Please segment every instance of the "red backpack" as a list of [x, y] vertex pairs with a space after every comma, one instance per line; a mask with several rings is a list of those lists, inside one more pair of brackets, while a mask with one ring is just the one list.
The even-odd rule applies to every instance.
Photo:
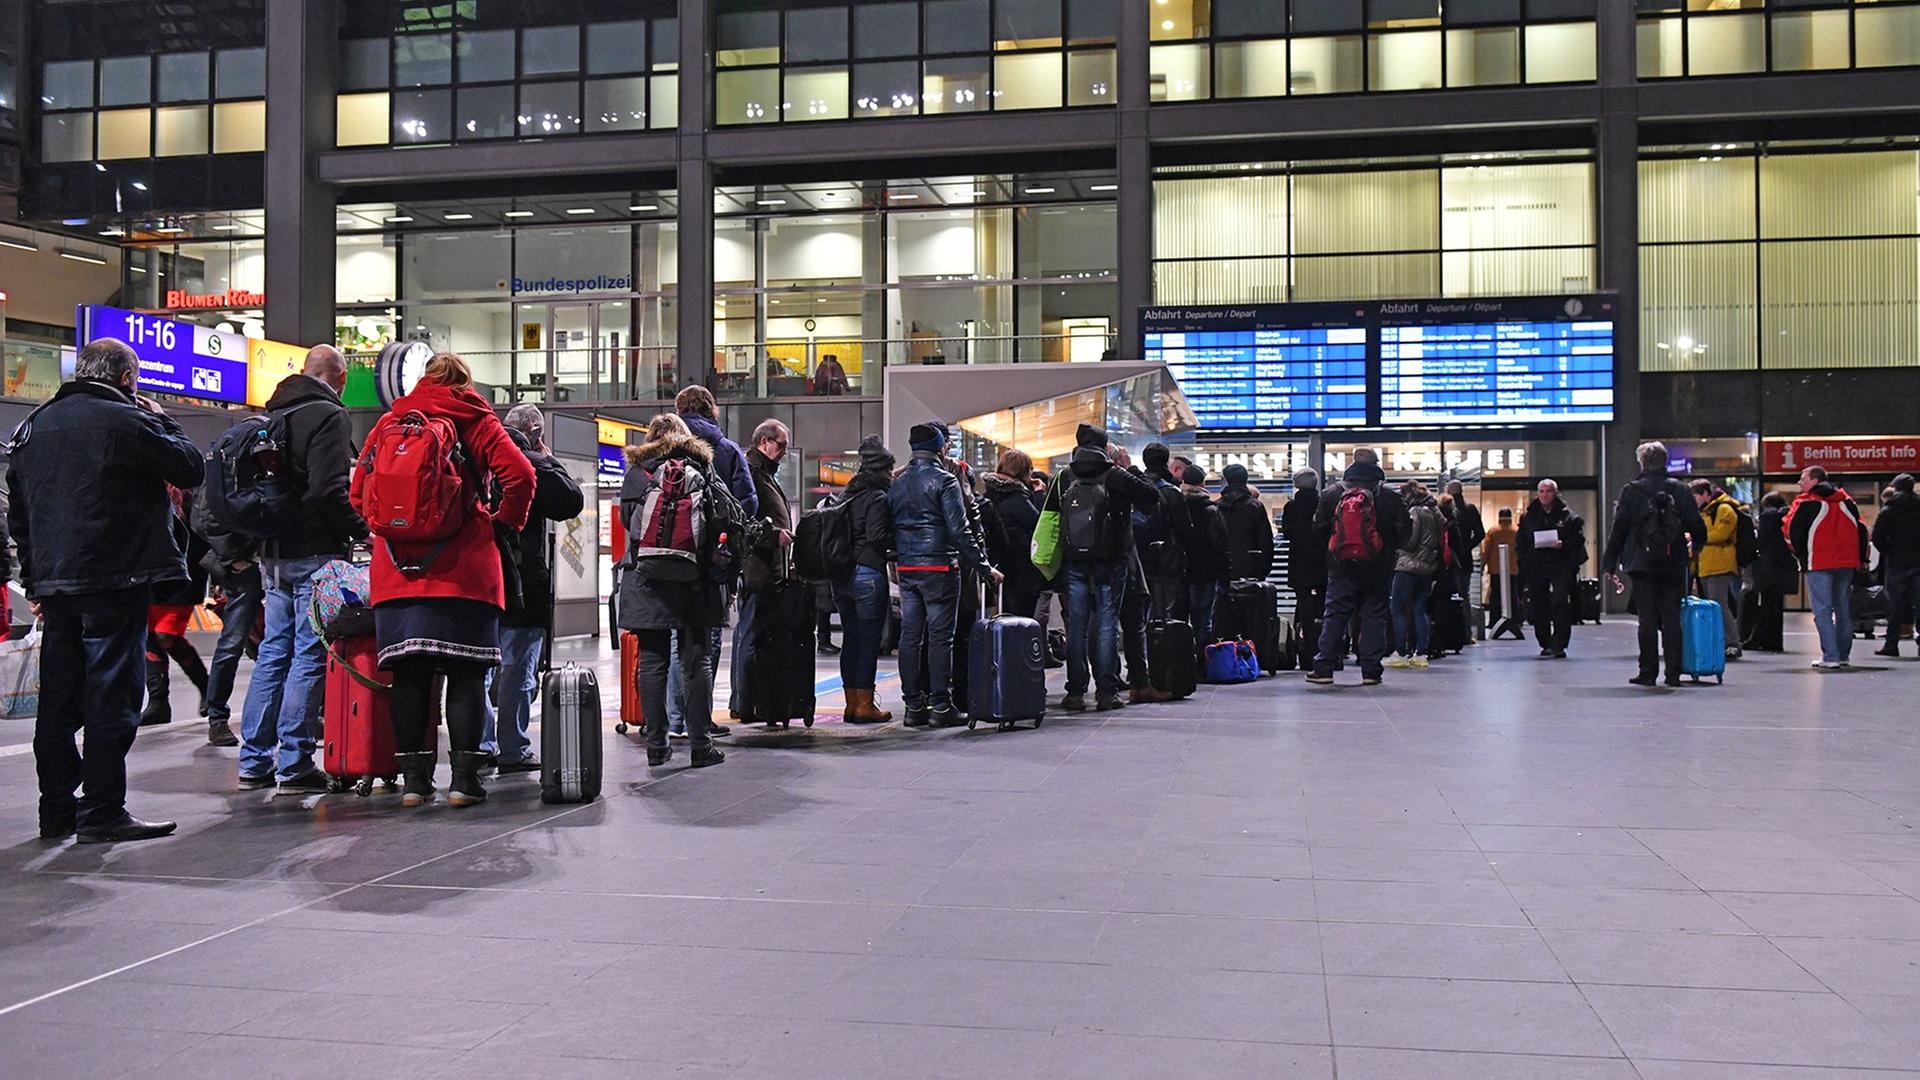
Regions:
[[636, 572], [655, 580], [692, 581], [699, 579], [701, 558], [707, 547], [707, 487], [705, 473], [679, 458], [668, 458], [652, 472], [654, 483], [636, 512], [630, 533], [632, 537], [632, 562]]
[[1385, 549], [1378, 525], [1374, 491], [1364, 485], [1354, 484], [1344, 488], [1337, 503], [1328, 549], [1331, 556], [1344, 563], [1361, 563], [1373, 560]]
[[382, 426], [363, 452], [360, 467], [368, 473], [364, 488], [364, 510], [370, 531], [390, 542], [421, 544], [446, 540], [458, 533], [475, 498], [466, 474], [465, 458], [456, 426], [448, 419], [411, 411]]

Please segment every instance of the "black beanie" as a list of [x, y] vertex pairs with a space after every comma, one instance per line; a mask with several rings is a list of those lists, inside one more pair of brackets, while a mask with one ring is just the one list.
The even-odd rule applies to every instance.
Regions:
[[1184, 484], [1192, 486], [1199, 486], [1204, 485], [1206, 478], [1206, 471], [1196, 465], [1188, 465], [1182, 475], [1181, 479]]
[[915, 451], [928, 450], [938, 452], [944, 448], [945, 442], [944, 435], [931, 424], [916, 424], [910, 429], [909, 438], [910, 445]]
[[1163, 444], [1154, 443], [1149, 445], [1142, 451], [1142, 461], [1145, 468], [1149, 470], [1165, 470], [1170, 458], [1170, 449]]
[[859, 445], [858, 450], [862, 470], [880, 470], [891, 471], [895, 463], [895, 457], [883, 444], [880, 436], [876, 434], [869, 434], [864, 437]]
[[1076, 445], [1080, 447], [1092, 447], [1104, 449], [1108, 446], [1108, 436], [1104, 431], [1091, 425], [1083, 423], [1078, 426], [1076, 433]]

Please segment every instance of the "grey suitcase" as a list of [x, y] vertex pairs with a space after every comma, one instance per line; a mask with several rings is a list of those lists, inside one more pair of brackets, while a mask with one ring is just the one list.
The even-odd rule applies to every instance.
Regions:
[[547, 674], [542, 687], [541, 734], [541, 797], [544, 804], [592, 802], [600, 793], [602, 774], [601, 705], [595, 673], [570, 661]]

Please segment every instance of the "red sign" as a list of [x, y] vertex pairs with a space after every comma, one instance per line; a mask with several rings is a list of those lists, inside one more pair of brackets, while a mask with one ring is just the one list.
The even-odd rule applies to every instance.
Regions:
[[169, 290], [166, 294], [166, 308], [175, 310], [249, 308], [263, 307], [265, 302], [264, 294], [243, 290], [229, 290], [220, 293], [204, 294], [194, 294], [179, 290]]
[[1820, 466], [1833, 473], [1892, 473], [1920, 470], [1920, 437], [1840, 437], [1799, 439], [1791, 438], [1767, 439], [1762, 446], [1766, 473], [1797, 473], [1810, 466]]

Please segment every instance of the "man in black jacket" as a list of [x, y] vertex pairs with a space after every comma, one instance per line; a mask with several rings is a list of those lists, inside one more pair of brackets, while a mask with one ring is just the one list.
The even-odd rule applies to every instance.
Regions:
[[1224, 518], [1205, 485], [1205, 471], [1195, 465], [1187, 465], [1183, 471], [1181, 492], [1193, 530], [1194, 543], [1188, 554], [1185, 579], [1189, 619], [1194, 628], [1196, 642], [1203, 648], [1213, 641], [1213, 615], [1219, 590], [1232, 579], [1229, 554], [1231, 545]]
[[[145, 679], [147, 612], [153, 586], [187, 579], [185, 559], [172, 534], [174, 508], [167, 487], [197, 488], [203, 477], [203, 454], [156, 403], [135, 393], [139, 358], [125, 343], [102, 338], [80, 348], [73, 378], [19, 427], [10, 446], [8, 525], [19, 552], [18, 578], [43, 621], [40, 706], [33, 741], [40, 790], [39, 836], [57, 841], [77, 832], [81, 844], [137, 840], [169, 835], [175, 823], [140, 821], [126, 812], [126, 756], [134, 742]], [[84, 755], [74, 739], [84, 729]]]
[[1258, 490], [1250, 487], [1247, 470], [1244, 465], [1230, 464], [1222, 472], [1224, 488], [1216, 504], [1224, 522], [1229, 540], [1227, 552], [1230, 580], [1250, 580], [1265, 581], [1271, 573], [1275, 547], [1274, 527], [1271, 514], [1262, 500]]
[[[510, 586], [500, 631], [501, 667], [488, 673], [488, 703], [480, 747], [482, 753], [493, 755], [501, 772], [537, 771], [541, 765], [527, 735], [540, 661], [550, 626], [555, 592], [554, 567], [548, 563], [549, 523], [570, 521], [582, 513], [586, 500], [577, 482], [549, 452], [544, 440], [544, 418], [537, 404], [521, 404], [509, 411], [504, 421], [507, 432], [535, 469], [535, 490], [527, 522], [521, 530], [506, 540], [502, 549], [514, 558], [516, 572], [507, 574], [507, 581], [518, 581], [517, 597]], [[558, 556], [592, 563], [584, 551], [571, 551]]]
[[1196, 529], [1181, 487], [1184, 465], [1176, 472], [1170, 449], [1162, 443], [1149, 443], [1140, 454], [1146, 478], [1154, 485], [1158, 508], [1136, 519], [1135, 540], [1152, 599], [1153, 619], [1191, 619], [1187, 572], [1189, 559], [1196, 544]]
[[330, 781], [314, 760], [321, 715], [326, 649], [308, 616], [314, 574], [327, 563], [345, 556], [353, 542], [369, 535], [366, 523], [352, 507], [348, 493], [349, 471], [354, 457], [350, 420], [339, 398], [346, 381], [346, 360], [333, 345], [319, 345], [308, 351], [302, 372], [283, 379], [268, 402], [268, 412], [286, 428], [284, 455], [300, 494], [298, 522], [281, 535], [262, 543], [265, 625], [243, 710], [238, 785], [243, 791], [275, 786], [276, 794], [309, 795], [326, 791]]
[[1689, 557], [1688, 538], [1695, 549], [1704, 547], [1708, 535], [1705, 523], [1687, 485], [1667, 474], [1668, 452], [1664, 444], [1654, 441], [1642, 444], [1636, 452], [1641, 474], [1624, 488], [1616, 504], [1610, 536], [1601, 567], [1618, 592], [1624, 588], [1619, 577], [1623, 571], [1633, 580], [1633, 601], [1639, 622], [1639, 671], [1631, 684], [1652, 687], [1660, 671], [1663, 641], [1667, 686], [1680, 686], [1682, 670], [1681, 605], [1686, 592]]
[[1282, 508], [1281, 531], [1287, 542], [1287, 584], [1295, 595], [1295, 629], [1302, 646], [1301, 665], [1311, 666], [1320, 641], [1328, 580], [1327, 536], [1318, 531], [1315, 524], [1320, 498], [1320, 476], [1316, 470], [1307, 467], [1293, 474], [1294, 494]]
[[[1452, 496], [1457, 509], [1465, 546], [1458, 554], [1458, 566], [1456, 570], [1456, 590], [1465, 600], [1467, 621], [1470, 628], [1476, 625], [1473, 609], [1478, 599], [1472, 588], [1473, 561], [1475, 553], [1479, 552], [1487, 534], [1483, 519], [1478, 507], [1466, 501], [1463, 481], [1453, 480], [1446, 485], [1446, 492]], [[1469, 643], [1473, 640], [1470, 632]]]
[[[1061, 707], [1068, 712], [1087, 709], [1085, 695], [1091, 681], [1096, 695], [1095, 708], [1102, 711], [1122, 708], [1120, 666], [1121, 611], [1127, 588], [1130, 560], [1133, 510], [1152, 514], [1161, 503], [1153, 483], [1127, 469], [1115, 467], [1107, 451], [1108, 437], [1104, 431], [1082, 423], [1068, 467], [1051, 485], [1042, 509], [1061, 511], [1067, 601], [1068, 677]], [[1073, 506], [1089, 506], [1104, 502], [1103, 516], [1089, 523], [1095, 540], [1080, 550], [1070, 541], [1077, 528]], [[1104, 489], [1104, 499], [1084, 501], [1084, 496]]]
[[1542, 658], [1565, 659], [1575, 615], [1575, 591], [1580, 568], [1587, 559], [1583, 520], [1561, 499], [1556, 480], [1542, 479], [1537, 486], [1537, 497], [1532, 500], [1519, 521], [1517, 540], [1519, 564], [1531, 610], [1531, 618]]
[[757, 500], [756, 517], [766, 525], [749, 537], [742, 561], [742, 586], [733, 633], [729, 707], [732, 717], [745, 720], [755, 719], [743, 707], [742, 696], [746, 681], [745, 659], [752, 641], [760, 591], [785, 579], [782, 552], [792, 544], [794, 521], [786, 494], [779, 484], [777, 473], [790, 445], [790, 432], [782, 422], [769, 418], [756, 427], [745, 456]]
[[1910, 474], [1900, 474], [1892, 483], [1894, 495], [1882, 505], [1874, 523], [1871, 538], [1873, 546], [1880, 552], [1888, 609], [1887, 639], [1876, 655], [1897, 656], [1905, 625], [1920, 625], [1920, 494], [1915, 493], [1915, 477]]
[[1318, 654], [1307, 682], [1331, 686], [1333, 665], [1344, 655], [1346, 636], [1357, 610], [1361, 622], [1356, 651], [1361, 665], [1362, 685], [1380, 684], [1388, 643], [1388, 599], [1398, 549], [1411, 528], [1406, 506], [1399, 493], [1387, 485], [1375, 450], [1360, 447], [1340, 481], [1327, 485], [1314, 516], [1313, 531], [1327, 542], [1354, 553], [1342, 557], [1329, 545], [1327, 596]]

